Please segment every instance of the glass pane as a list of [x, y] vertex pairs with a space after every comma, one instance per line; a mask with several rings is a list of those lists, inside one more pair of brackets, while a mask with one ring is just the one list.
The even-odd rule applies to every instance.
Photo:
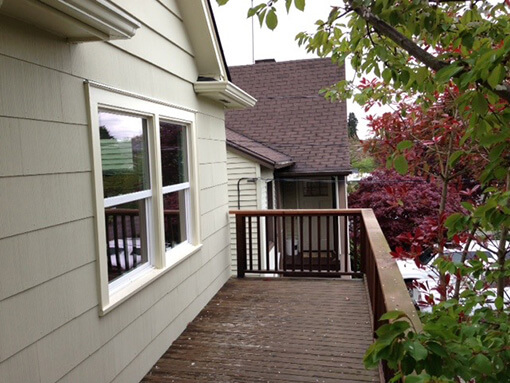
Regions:
[[164, 208], [165, 234], [165, 249], [168, 250], [187, 240], [186, 225], [185, 202], [185, 190], [166, 194], [163, 196]]
[[187, 149], [186, 127], [184, 126], [166, 122], [160, 122], [161, 157], [162, 167], [163, 186], [168, 186], [186, 182], [188, 182]]
[[146, 209], [147, 199], [132, 202], [105, 209], [107, 253], [108, 261], [108, 276], [109, 282], [147, 263], [148, 261], [147, 250]]
[[103, 178], [104, 192], [105, 198], [146, 190], [150, 188], [147, 127], [147, 122], [145, 118], [101, 111], [99, 114], [100, 138]]

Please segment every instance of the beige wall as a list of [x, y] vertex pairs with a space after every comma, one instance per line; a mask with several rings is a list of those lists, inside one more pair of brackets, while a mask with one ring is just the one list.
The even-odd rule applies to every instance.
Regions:
[[[117, 0], [118, 5], [139, 18], [142, 26], [133, 39], [127, 41], [69, 44], [59, 38], [0, 15], [0, 368], [0, 382], [18, 383], [45, 382], [137, 382], [206, 303], [230, 276], [228, 211], [225, 139], [223, 110], [215, 104], [198, 99], [193, 91], [192, 83], [197, 77], [193, 54], [174, 0], [136, 0]], [[201, 249], [104, 316], [100, 318], [94, 223], [91, 150], [84, 80], [90, 80], [199, 111], [196, 118], [200, 189]]]
[[[237, 185], [240, 178], [258, 178], [261, 176], [260, 165], [250, 159], [228, 150], [227, 153], [228, 193], [228, 200], [230, 209], [237, 210], [239, 201], [241, 210], [255, 210], [260, 209], [261, 205], [260, 198], [260, 187], [259, 182], [254, 183], [243, 180], [240, 184], [240, 198], [238, 198]], [[236, 229], [235, 216], [231, 214], [230, 219], [231, 256], [231, 269], [233, 274], [237, 274], [237, 262]], [[256, 233], [256, 228], [252, 230], [253, 237]]]

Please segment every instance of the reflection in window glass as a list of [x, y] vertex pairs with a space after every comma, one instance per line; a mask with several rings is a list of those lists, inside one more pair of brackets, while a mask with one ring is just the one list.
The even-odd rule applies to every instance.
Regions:
[[100, 111], [99, 116], [101, 155], [103, 176], [104, 194], [105, 198], [146, 190], [150, 188], [147, 127], [147, 122], [145, 118]]
[[162, 169], [163, 186], [168, 186], [188, 182], [187, 154], [186, 127], [172, 123], [161, 121], [160, 126], [161, 155]]
[[184, 190], [163, 195], [164, 209], [164, 219], [165, 223], [164, 227], [165, 235], [165, 249], [168, 250], [187, 240], [186, 235], [185, 194]]
[[108, 278], [110, 282], [130, 271], [147, 263], [148, 261], [147, 250], [147, 235], [145, 222], [146, 206], [146, 199], [140, 200], [108, 208], [105, 209], [107, 250], [108, 262]]

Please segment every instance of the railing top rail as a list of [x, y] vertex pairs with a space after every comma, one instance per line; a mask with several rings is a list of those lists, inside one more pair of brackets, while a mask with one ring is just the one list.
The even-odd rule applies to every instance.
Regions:
[[367, 209], [277, 209], [275, 210], [230, 210], [229, 214], [233, 214], [237, 216], [311, 216], [309, 215], [318, 216], [361, 216], [363, 210]]
[[390, 252], [391, 251], [372, 209], [362, 209], [362, 215], [368, 238], [374, 257], [379, 276], [381, 292], [384, 298], [387, 311], [399, 310], [405, 313], [410, 319], [412, 325], [417, 332], [421, 331], [422, 325], [417, 312], [410, 297], [395, 260], [391, 257]]

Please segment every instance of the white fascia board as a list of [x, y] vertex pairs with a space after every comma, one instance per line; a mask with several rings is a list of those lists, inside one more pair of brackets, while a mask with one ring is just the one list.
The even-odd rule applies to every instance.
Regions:
[[194, 89], [197, 94], [212, 99], [221, 103], [228, 109], [243, 109], [253, 107], [256, 105], [257, 100], [249, 94], [232, 83], [228, 81], [199, 81], [194, 83]]
[[223, 59], [220, 47], [219, 38], [216, 33], [213, 20], [213, 16], [208, 4], [208, 0], [176, 0], [181, 12], [185, 26], [193, 48], [193, 52], [197, 66], [199, 76], [213, 78], [219, 81], [227, 81], [227, 69]]
[[65, 37], [72, 41], [91, 41], [117, 39], [127, 39], [133, 37], [137, 30], [141, 25], [137, 20], [118, 7], [106, 0], [0, 0], [0, 12], [19, 19], [51, 32]]

